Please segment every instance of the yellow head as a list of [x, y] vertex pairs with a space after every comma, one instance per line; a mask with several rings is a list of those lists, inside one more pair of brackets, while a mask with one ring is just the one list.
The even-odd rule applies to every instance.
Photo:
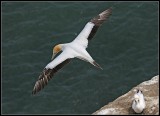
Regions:
[[53, 60], [54, 56], [62, 50], [62, 46], [59, 44], [54, 47], [53, 48], [53, 54], [51, 60]]

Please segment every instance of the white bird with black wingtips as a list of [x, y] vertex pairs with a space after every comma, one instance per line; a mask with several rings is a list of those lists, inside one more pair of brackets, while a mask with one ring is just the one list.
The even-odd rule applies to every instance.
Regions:
[[137, 91], [134, 95], [133, 101], [132, 104], [132, 109], [137, 113], [142, 113], [142, 112], [145, 108], [146, 106], [144, 98], [144, 96], [141, 90], [137, 90]]
[[[32, 92], [32, 94], [36, 94], [38, 92], [42, 89], [43, 89], [46, 84], [47, 86], [48, 81], [52, 78], [53, 75], [73, 58], [78, 58], [85, 61], [90, 63], [95, 66], [101, 69], [102, 69], [100, 65], [97, 63], [95, 61], [86, 50], [86, 49], [88, 45], [88, 41], [92, 39], [98, 29], [102, 24], [104, 21], [108, 19], [111, 14], [112, 10], [113, 9], [109, 8], [101, 13], [97, 16], [92, 19], [88, 22], [80, 33], [73, 41], [69, 43], [61, 44], [56, 45], [53, 49], [52, 61], [46, 66], [36, 82]], [[54, 56], [61, 51], [62, 51], [62, 53], [54, 59]]]

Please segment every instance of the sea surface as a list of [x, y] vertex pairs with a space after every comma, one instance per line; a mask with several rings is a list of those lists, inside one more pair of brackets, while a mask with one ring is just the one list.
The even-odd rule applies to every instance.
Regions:
[[[91, 114], [105, 105], [114, 100], [118, 97], [124, 94], [137, 85], [144, 81], [151, 79], [153, 76], [158, 75], [158, 37], [159, 39], [158, 31], [159, 27], [158, 18], [158, 2], [2, 2], [2, 22], [1, 20], [2, 28], [1, 53], [2, 59], [2, 76], [1, 80], [2, 86], [1, 98], [2, 114]], [[88, 63], [75, 58], [61, 70], [53, 76], [46, 87], [36, 95], [31, 94], [35, 83], [44, 67], [51, 61], [52, 51], [53, 47], [57, 44], [70, 42], [76, 37], [90, 19], [102, 12], [102, 11], [112, 7], [112, 14], [109, 19], [101, 26], [94, 37], [89, 44], [87, 50], [93, 58], [104, 69], [101, 70]]]

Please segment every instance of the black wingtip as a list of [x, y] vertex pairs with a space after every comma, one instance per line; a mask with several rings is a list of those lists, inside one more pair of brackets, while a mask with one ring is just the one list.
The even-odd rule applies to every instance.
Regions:
[[35, 91], [32, 91], [32, 95], [35, 95]]
[[37, 92], [35, 88], [35, 86], [32, 91], [32, 95], [35, 95]]
[[34, 95], [36, 94], [35, 85], [34, 87], [31, 94]]
[[110, 7], [106, 10], [112, 11], [113, 7]]

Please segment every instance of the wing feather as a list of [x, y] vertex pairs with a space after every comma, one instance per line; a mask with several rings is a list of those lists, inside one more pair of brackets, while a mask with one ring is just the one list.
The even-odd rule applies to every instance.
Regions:
[[74, 42], [77, 42], [86, 48], [88, 45], [88, 40], [91, 40], [94, 36], [96, 33], [98, 29], [102, 24], [102, 23], [108, 19], [112, 12], [112, 8], [110, 8], [102, 12], [98, 15], [90, 20], [85, 26], [78, 36], [75, 38]]
[[47, 69], [45, 68], [41, 73], [37, 81], [36, 82], [32, 92], [32, 94], [35, 94], [41, 90], [48, 84], [49, 80], [53, 77], [56, 72], [57, 72], [63, 67], [70, 62], [71, 59], [67, 59], [61, 63], [54, 68], [52, 69]]
[[63, 67], [70, 62], [71, 58], [73, 58], [73, 57], [72, 53], [68, 50], [66, 50], [64, 51], [52, 61], [46, 66], [39, 76], [38, 80], [37, 80], [33, 89], [32, 94], [35, 94], [44, 88], [48, 83], [54, 75], [56, 72], [57, 72]]

